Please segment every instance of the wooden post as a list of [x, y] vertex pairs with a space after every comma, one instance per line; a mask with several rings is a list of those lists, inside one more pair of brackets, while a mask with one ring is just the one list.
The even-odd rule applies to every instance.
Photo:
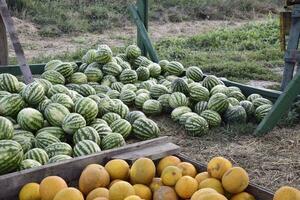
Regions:
[[[148, 31], [148, 0], [137, 0], [137, 11], [140, 18], [145, 27], [146, 31]], [[143, 42], [142, 39], [142, 34], [139, 29], [138, 31], [137, 29], [137, 44], [140, 48], [143, 56], [147, 56], [147, 51], [146, 47]]]
[[1, 16], [0, 14], [0, 48], [1, 46], [0, 51], [0, 65], [8, 65], [8, 48], [7, 41], [6, 30], [5, 25]]

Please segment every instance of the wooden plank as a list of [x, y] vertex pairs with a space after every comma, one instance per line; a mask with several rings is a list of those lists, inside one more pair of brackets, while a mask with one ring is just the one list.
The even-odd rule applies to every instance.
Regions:
[[4, 22], [6, 28], [8, 32], [14, 48], [16, 56], [18, 60], [22, 73], [24, 77], [24, 82], [27, 84], [33, 81], [33, 78], [29, 67], [27, 64], [26, 58], [25, 58], [23, 49], [21, 45], [15, 29], [13, 21], [11, 17], [5, 0], [0, 0], [0, 12]]
[[162, 144], [168, 142], [168, 137], [162, 137], [155, 139], [127, 145], [123, 147], [106, 151], [103, 151], [95, 154], [72, 159], [65, 161], [61, 163], [56, 163], [22, 171], [0, 176], [0, 199], [17, 199], [17, 195], [21, 187], [25, 184], [31, 182], [40, 182], [44, 177], [53, 175], [57, 175], [62, 177], [68, 182], [72, 182], [77, 181], [82, 171], [87, 165], [95, 163], [104, 163], [108, 160], [115, 156], [124, 152], [128, 152], [139, 151], [144, 148], [147, 148], [156, 145]]
[[[144, 25], [146, 30], [148, 31], [148, 0], [137, 0], [136, 6], [137, 4], [137, 10], [142, 22]], [[138, 29], [137, 32], [137, 44], [140, 48], [143, 56], [147, 57], [147, 50], [142, 40], [141, 32]]]
[[[255, 184], [251, 183], [250, 183], [247, 189], [245, 190], [255, 196], [256, 200], [273, 200], [274, 192], [273, 192]], [[194, 165], [197, 169], [197, 170], [202, 172], [207, 171], [207, 167], [206, 165], [199, 162], [193, 160], [189, 157], [183, 154], [179, 154], [175, 156], [178, 156], [182, 161], [186, 161], [189, 162]]]
[[7, 41], [6, 28], [1, 15], [0, 16], [0, 48], [1, 46], [0, 53], [0, 66], [3, 65], [7, 65], [8, 63], [8, 48]]

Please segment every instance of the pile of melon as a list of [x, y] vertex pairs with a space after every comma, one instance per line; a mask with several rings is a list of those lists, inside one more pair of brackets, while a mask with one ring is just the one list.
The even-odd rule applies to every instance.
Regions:
[[[50, 176], [43, 179], [40, 184], [36, 183], [28, 183], [20, 190], [19, 197], [20, 200], [152, 200], [177, 200], [181, 199], [200, 200], [256, 200], [253, 195], [245, 191], [249, 184], [249, 178], [247, 173], [242, 167], [233, 167], [230, 161], [222, 157], [216, 157], [209, 161], [206, 172], [199, 172], [193, 164], [181, 161], [177, 156], [167, 156], [159, 161], [157, 165], [151, 160], [147, 158], [140, 158], [133, 163], [131, 167], [126, 161], [119, 159], [110, 160], [105, 166], [97, 164], [89, 164], [82, 172], [78, 182], [78, 187], [70, 187], [61, 177], [55, 176]], [[295, 188], [285, 186], [279, 189], [274, 196], [274, 200], [300, 200], [300, 191]]]

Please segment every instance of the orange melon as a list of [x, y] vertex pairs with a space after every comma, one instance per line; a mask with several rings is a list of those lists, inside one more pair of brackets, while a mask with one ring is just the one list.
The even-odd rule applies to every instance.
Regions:
[[182, 170], [182, 175], [185, 176], [190, 176], [194, 178], [196, 176], [197, 172], [196, 168], [190, 163], [186, 162], [182, 162], [178, 164], [177, 167]]
[[249, 177], [247, 173], [243, 168], [239, 167], [234, 167], [230, 169], [223, 175], [222, 180], [222, 184], [225, 190], [229, 192], [230, 193], [234, 194], [242, 192], [248, 187], [249, 183]]
[[49, 176], [45, 178], [44, 178], [40, 184], [40, 186], [39, 191], [41, 196], [41, 200], [53, 200], [56, 194], [63, 189], [68, 188], [68, 187], [65, 181], [61, 177], [57, 176]]
[[141, 199], [148, 200], [152, 200], [152, 194], [151, 190], [148, 186], [141, 184], [137, 184], [133, 185], [135, 192], [135, 194], [141, 198]]
[[129, 176], [129, 166], [127, 162], [123, 160], [119, 159], [115, 159], [110, 161], [105, 165], [105, 168], [109, 174], [112, 181], [113, 180], [117, 179], [122, 180], [127, 180]]
[[181, 161], [178, 157], [174, 156], [168, 156], [160, 160], [157, 166], [157, 172], [158, 176], [161, 176], [161, 174], [164, 169], [165, 168], [169, 166], [175, 166], [181, 162]]
[[207, 170], [210, 176], [214, 178], [221, 179], [225, 172], [231, 168], [232, 168], [232, 163], [228, 160], [222, 157], [214, 157], [214, 158], [210, 160], [207, 166]]
[[159, 188], [159, 187], [163, 185], [162, 180], [161, 178], [153, 178], [152, 183], [151, 181], [150, 188], [152, 192], [153, 192]]
[[201, 189], [197, 191], [192, 195], [191, 200], [196, 200], [200, 198], [201, 196], [212, 193], [217, 193], [217, 191], [211, 188], [205, 188]]
[[153, 161], [147, 158], [140, 158], [134, 162], [130, 170], [130, 175], [131, 183], [134, 184], [143, 184], [147, 185], [151, 183], [155, 175], [156, 171], [155, 165], [154, 165]]
[[196, 181], [197, 179], [198, 184], [199, 184], [204, 180], [208, 178], [210, 178], [210, 176], [208, 172], [201, 172], [203, 173], [198, 173], [195, 177]]
[[182, 170], [175, 166], [170, 166], [166, 167], [163, 171], [161, 175], [162, 183], [165, 185], [170, 186], [174, 186], [178, 180], [182, 177]]
[[175, 186], [175, 190], [179, 197], [186, 199], [191, 198], [192, 195], [197, 191], [198, 187], [198, 182], [193, 178], [189, 176], [182, 176], [177, 182]]
[[92, 200], [98, 197], [103, 197], [108, 198], [109, 196], [109, 190], [103, 187], [98, 187], [100, 188], [97, 188], [93, 190], [87, 195], [86, 200]]
[[84, 200], [84, 198], [82, 194], [78, 189], [70, 187], [71, 188], [66, 188], [61, 190], [55, 195], [54, 200]]
[[40, 200], [41, 198], [39, 190], [40, 186], [39, 184], [35, 183], [29, 183], [25, 185], [24, 185], [20, 191], [19, 194], [19, 200]]
[[135, 191], [132, 185], [127, 182], [123, 181], [118, 181], [110, 187], [109, 192], [109, 200], [123, 200], [127, 197], [133, 195], [135, 195]]
[[125, 198], [124, 200], [142, 200], [139, 196], [135, 195], [131, 195], [131, 196]]
[[219, 193], [223, 195], [224, 194], [224, 190], [222, 184], [218, 179], [213, 178], [209, 178], [204, 180], [199, 184], [199, 189], [207, 188], [211, 188], [215, 190]]
[[273, 200], [300, 200], [300, 191], [295, 188], [287, 186], [284, 186], [282, 187], [275, 192]]
[[153, 200], [178, 200], [177, 194], [176, 194], [175, 190], [171, 187], [165, 186], [161, 186], [160, 188], [155, 191], [153, 196]]

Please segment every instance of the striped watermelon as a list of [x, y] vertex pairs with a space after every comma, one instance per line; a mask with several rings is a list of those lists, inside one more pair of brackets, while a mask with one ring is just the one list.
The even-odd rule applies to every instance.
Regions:
[[120, 82], [116, 82], [111, 84], [111, 89], [114, 90], [118, 90], [116, 91], [121, 92], [122, 88], [123, 88], [124, 84]]
[[90, 140], [83, 140], [79, 142], [74, 146], [73, 151], [74, 157], [78, 157], [88, 155], [99, 152], [101, 151], [100, 147], [94, 142]]
[[265, 104], [263, 105], [262, 105], [256, 108], [255, 112], [255, 116], [257, 120], [258, 122], [259, 120], [259, 122], [263, 120], [266, 115], [267, 117], [267, 114], [271, 111], [272, 107], [273, 106], [269, 104]]
[[6, 96], [12, 94], [6, 91], [1, 91], [0, 89], [0, 100]]
[[49, 157], [50, 158], [51, 158], [58, 155], [65, 155], [72, 156], [72, 151], [73, 151], [71, 146], [69, 144], [61, 142], [58, 142], [51, 144], [46, 147], [45, 150], [47, 153]]
[[132, 105], [135, 100], [136, 96], [136, 95], [133, 91], [129, 90], [122, 90], [122, 92], [120, 94], [120, 100], [123, 102], [127, 105]]
[[176, 79], [172, 81], [171, 86], [172, 93], [173, 92], [180, 92], [186, 94], [184, 95], [189, 95], [189, 88], [187, 83], [184, 79], [180, 78], [176, 78]]
[[70, 62], [71, 65], [73, 69], [73, 73], [77, 72], [79, 68], [79, 67], [76, 62]]
[[59, 142], [61, 141], [58, 138], [51, 134], [46, 132], [41, 132], [37, 134], [35, 140], [36, 138], [35, 143], [36, 141], [35, 145], [37, 148], [41, 148], [44, 149], [48, 146], [54, 143]]
[[101, 138], [102, 138], [108, 134], [113, 132], [112, 131], [110, 127], [106, 124], [94, 123], [95, 124], [91, 124], [90, 126], [95, 129], [98, 133], [98, 134], [100, 137]]
[[160, 84], [163, 85], [169, 89], [172, 90], [172, 83], [169, 81], [164, 79], [164, 80], [161, 81]]
[[197, 114], [192, 112], [189, 112], [182, 114], [179, 119], [179, 124], [183, 126], [185, 126], [186, 122], [189, 117], [196, 116], [200, 116]]
[[133, 124], [137, 119], [142, 118], [146, 118], [145, 114], [143, 112], [139, 111], [132, 111], [128, 113], [125, 119], [131, 124]]
[[130, 69], [127, 69], [123, 70], [119, 77], [120, 81], [125, 84], [128, 84], [137, 82], [138, 78], [138, 76], [136, 72], [136, 71]]
[[162, 107], [159, 101], [158, 100], [154, 100], [150, 99], [150, 100], [145, 101], [142, 107], [143, 112], [147, 115], [157, 115], [161, 114], [162, 110]]
[[94, 49], [92, 49], [88, 51], [87, 52], [82, 58], [83, 63], [85, 63], [89, 64], [93, 62], [95, 62], [97, 54], [97, 51]]
[[228, 97], [232, 97], [238, 100], [238, 101], [242, 101], [246, 99], [246, 97], [241, 93], [243, 92], [236, 91], [232, 91], [227, 94]]
[[141, 51], [139, 47], [135, 45], [129, 45], [126, 49], [125, 53], [127, 58], [127, 59], [132, 60], [138, 58], [140, 55], [141, 57]]
[[122, 117], [120, 118], [125, 118], [129, 112], [129, 109], [127, 105], [126, 105], [122, 102], [118, 103], [115, 103], [113, 107], [112, 105], [112, 112], [116, 113]]
[[74, 107], [74, 103], [70, 96], [67, 95], [62, 93], [57, 93], [59, 94], [54, 94], [51, 98], [51, 102], [54, 103], [58, 103], [64, 106], [70, 111], [72, 111]]
[[186, 120], [185, 127], [186, 130], [188, 135], [193, 136], [201, 136], [207, 133], [209, 129], [209, 126], [207, 122], [203, 117], [199, 116], [191, 116]]
[[200, 85], [202, 84], [199, 83], [191, 83], [189, 86], [189, 91], [191, 99], [195, 101], [208, 101], [210, 94], [208, 89]]
[[142, 60], [139, 66], [140, 68], [140, 66], [147, 67], [153, 62], [147, 58], [146, 58]]
[[207, 106], [209, 110], [212, 110], [218, 112], [220, 114], [226, 111], [229, 105], [229, 103], [226, 95], [225, 95], [221, 93], [216, 93], [218, 94], [215, 94], [209, 99], [208, 104]]
[[259, 94], [252, 94], [248, 96], [247, 100], [253, 103], [254, 100], [258, 98], [262, 98], [263, 97]]
[[138, 57], [132, 61], [131, 60], [131, 64], [134, 68], [135, 69], [139, 67], [140, 67], [141, 63], [145, 60], [149, 60], [147, 58], [143, 56], [140, 56]]
[[102, 85], [95, 85], [91, 86], [95, 89], [97, 96], [99, 94], [108, 92], [110, 89], [108, 86]]
[[32, 138], [28, 137], [24, 135], [16, 135], [11, 139], [17, 142], [22, 146], [23, 152], [24, 153], [25, 153], [33, 147], [32, 142]]
[[66, 78], [67, 78], [73, 74], [73, 66], [69, 63], [66, 62], [59, 64], [53, 69], [58, 72]]
[[18, 114], [20, 110], [24, 108], [26, 103], [23, 101], [22, 97], [18, 94], [9, 94], [0, 99], [0, 115], [5, 116], [10, 116], [14, 117]]
[[14, 136], [23, 136], [29, 138], [30, 138], [32, 148], [35, 144], [35, 135], [34, 137], [33, 133], [30, 132], [25, 130], [15, 130], [14, 132]]
[[161, 68], [159, 64], [155, 63], [152, 63], [147, 66], [147, 67], [149, 70], [150, 76], [154, 78], [158, 78], [156, 77], [160, 76], [161, 72]]
[[109, 75], [116, 76], [116, 77], [120, 75], [122, 71], [122, 67], [116, 63], [112, 62], [110, 62], [103, 66], [103, 70], [102, 68], [104, 74]]
[[85, 119], [87, 123], [88, 124], [92, 122], [97, 116], [98, 112], [98, 107], [95, 101], [94, 102], [91, 98], [85, 97], [84, 97], [80, 99], [75, 103], [75, 106], [74, 111], [77, 113], [81, 114]]
[[255, 110], [253, 103], [247, 100], [243, 100], [245, 101], [241, 101], [240, 104], [245, 110], [247, 114], [247, 116], [250, 116], [254, 114]]
[[138, 80], [143, 81], [145, 81], [149, 79], [150, 77], [150, 72], [148, 68], [146, 67], [140, 66], [142, 67], [138, 67], [136, 71], [138, 78]]
[[49, 71], [45, 71], [42, 75], [41, 73], [41, 78], [45, 79], [52, 83], [53, 84], [60, 84], [64, 85], [65, 83], [65, 79], [63, 75], [62, 75], [58, 72], [54, 70], [47, 70]]
[[131, 124], [127, 121], [123, 119], [120, 119], [115, 121], [110, 124], [110, 129], [111, 127], [112, 132], [119, 133], [122, 135], [125, 140], [130, 134], [132, 130], [132, 128]]
[[168, 88], [164, 86], [159, 84], [154, 84], [156, 85], [151, 86], [150, 90], [150, 94], [152, 98], [157, 99], [162, 95], [164, 94], [168, 94], [169, 92]]
[[44, 68], [44, 71], [53, 70], [59, 65], [63, 62], [60, 60], [52, 60], [47, 63], [46, 64]]
[[87, 77], [84, 73], [81, 72], [77, 72], [73, 74], [69, 77], [68, 81], [69, 83], [80, 84], [84, 84], [88, 82], [88, 78]]
[[19, 165], [19, 170], [24, 170], [34, 168], [41, 166], [42, 166], [41, 163], [38, 162], [38, 161], [30, 159], [26, 159], [22, 161]]
[[95, 95], [96, 93], [95, 89], [91, 86], [88, 84], [81, 84], [78, 91], [77, 92], [84, 97], [90, 96], [91, 95]]
[[24, 155], [24, 159], [30, 159], [35, 160], [42, 164], [43, 165], [47, 163], [49, 159], [49, 157], [45, 150], [44, 150], [40, 148], [35, 148], [30, 150]]
[[[25, 89], [26, 84], [22, 82], [19, 82], [19, 88], [18, 92], [19, 94], [22, 90], [23, 92], [24, 87]], [[44, 80], [43, 78], [42, 80]], [[46, 80], [45, 79], [45, 81], [46, 81]], [[50, 83], [50, 82], [49, 81], [49, 83]]]
[[101, 102], [102, 101], [100, 97], [96, 95], [91, 95], [87, 97], [90, 98], [94, 101], [95, 101], [98, 106]]
[[110, 87], [112, 83], [117, 82], [117, 80], [115, 76], [111, 75], [107, 75], [105, 76], [104, 76], [101, 82], [101, 85], [108, 86]]
[[121, 119], [121, 116], [115, 113], [110, 112], [105, 114], [102, 116], [102, 119], [106, 121], [108, 124], [109, 125], [113, 122], [119, 119]]
[[18, 167], [23, 158], [23, 151], [21, 146], [18, 142], [11, 140], [0, 140], [0, 175], [15, 171]]
[[107, 125], [107, 122], [105, 120], [98, 118], [94, 119], [91, 123], [91, 126], [95, 124], [103, 124]]
[[59, 84], [57, 84], [52, 86], [51, 86], [48, 91], [47, 96], [49, 98], [50, 98], [54, 95], [58, 93], [62, 93], [68, 95], [70, 94], [70, 92], [68, 88], [63, 85]]
[[122, 70], [128, 69], [131, 69], [131, 65], [127, 62], [125, 61], [121, 61], [123, 62], [117, 63], [121, 66]]
[[207, 122], [210, 128], [217, 127], [219, 127], [221, 125], [222, 119], [220, 115], [216, 112], [212, 110], [206, 110], [202, 112], [200, 116], [204, 118]]
[[119, 92], [116, 90], [109, 90], [106, 94], [109, 98], [114, 99], [119, 99], [120, 97], [120, 92]]
[[150, 91], [150, 90], [153, 85], [157, 85], [156, 84], [153, 80], [146, 80], [148, 81], [143, 81], [141, 84], [140, 82], [139, 89], [145, 89], [149, 91]]
[[202, 83], [202, 85], [208, 89], [209, 91], [214, 87], [217, 85], [221, 85], [222, 83], [217, 77], [213, 75], [208, 75], [210, 76], [205, 77]]
[[235, 86], [232, 86], [228, 87], [228, 93], [233, 92], [233, 91], [242, 92], [241, 89]]
[[179, 92], [174, 92], [174, 93], [170, 95], [169, 99], [169, 103], [170, 107], [174, 109], [178, 107], [184, 106], [188, 106], [188, 102], [187, 98], [183, 93]]
[[168, 63], [166, 67], [166, 71], [171, 75], [179, 76], [182, 75], [183, 71], [184, 73], [184, 68], [182, 64], [176, 61], [172, 61]]
[[45, 96], [44, 87], [40, 84], [37, 82], [33, 82], [29, 84], [23, 89], [22, 96], [28, 104], [32, 105], [36, 105], [40, 103], [40, 102], [44, 100]]
[[105, 150], [121, 147], [125, 145], [126, 145], [126, 143], [122, 135], [118, 133], [109, 133], [109, 134], [103, 137], [101, 144], [101, 148], [104, 150]]
[[165, 60], [161, 60], [160, 59], [159, 64], [162, 70], [162, 72], [166, 72], [166, 68], [169, 63], [169, 61]]
[[35, 80], [34, 78], [35, 82], [36, 82], [43, 86], [43, 87], [45, 94], [47, 94], [49, 89], [52, 87], [52, 83], [49, 81], [45, 79], [40, 78], [36, 78]]
[[18, 124], [20, 125], [22, 129], [30, 131], [36, 131], [42, 128], [44, 124], [44, 118], [42, 114], [38, 110], [31, 108], [23, 108], [19, 113], [17, 117]]
[[112, 52], [109, 46], [105, 45], [99, 45], [97, 51], [96, 49], [95, 57], [94, 61], [101, 64], [105, 64], [109, 62], [112, 58]]
[[226, 95], [227, 95], [229, 91], [227, 87], [224, 85], [217, 85], [213, 87], [210, 92], [210, 96], [211, 96], [218, 93], [222, 93]]
[[48, 160], [48, 164], [56, 163], [64, 161], [70, 159], [72, 159], [72, 157], [67, 155], [57, 155], [53, 157]]
[[71, 113], [66, 115], [62, 123], [62, 127], [65, 132], [69, 134], [74, 134], [77, 130], [86, 126], [86, 120], [80, 114], [76, 113]]
[[64, 130], [60, 127], [45, 127], [37, 131], [37, 134], [41, 133], [42, 134], [50, 134], [58, 138], [59, 139], [61, 140], [59, 141], [65, 141], [65, 134]]
[[180, 118], [182, 114], [187, 113], [192, 111], [189, 107], [183, 106], [181, 107], [176, 108], [172, 111], [171, 116], [171, 117], [174, 121], [178, 121]]
[[178, 79], [178, 76], [172, 75], [168, 75], [167, 77], [166, 75], [166, 80], [173, 82], [174, 80]]
[[151, 99], [150, 94], [146, 93], [142, 93], [138, 95], [137, 95], [135, 99], [135, 104], [137, 108], [141, 109], [143, 106], [144, 102], [146, 102], [146, 101]]
[[137, 90], [137, 86], [136, 86], [133, 84], [125, 84], [122, 89], [123, 90], [130, 90], [134, 92], [138, 91]]
[[228, 98], [228, 101], [231, 106], [235, 106], [240, 105], [240, 102], [235, 98], [232, 97]]
[[0, 88], [1, 88], [6, 91], [13, 93], [16, 93], [20, 91], [20, 90], [19, 86], [20, 87], [18, 79], [13, 75], [6, 73], [4, 73], [0, 74]]
[[144, 140], [145, 140], [158, 137], [160, 133], [160, 130], [156, 123], [150, 119], [142, 117], [136, 120], [135, 121], [132, 126], [133, 128], [133, 136], [134, 136], [139, 139]]
[[199, 67], [193, 66], [191, 67], [190, 67], [186, 70], [186, 74], [187, 78], [192, 79], [194, 81], [198, 82], [202, 81], [203, 77], [203, 73], [201, 69]]
[[161, 95], [158, 99], [158, 100], [162, 106], [162, 107], [164, 111], [168, 111], [171, 110], [171, 107], [169, 103], [169, 99], [171, 95], [172, 94], [163, 94], [165, 95]]
[[254, 100], [252, 101], [254, 102], [252, 102], [255, 108], [257, 108], [262, 105], [269, 104], [269, 105], [273, 105], [273, 103], [269, 100], [265, 98], [258, 98]]
[[99, 111], [98, 112], [98, 116], [101, 117], [105, 114], [109, 112], [110, 112], [113, 102], [110, 98], [102, 98], [100, 102], [98, 103], [98, 107]]
[[101, 81], [103, 77], [103, 73], [102, 72], [99, 68], [93, 67], [88, 67], [84, 72], [85, 76], [86, 75], [88, 82], [99, 82]]
[[[63, 119], [64, 119], [66, 115], [70, 113], [68, 109], [64, 106], [60, 104], [56, 103], [51, 103], [45, 108], [44, 115], [48, 122], [53, 126], [57, 126], [61, 127], [62, 125]], [[76, 111], [76, 107], [75, 105], [75, 109]]]
[[94, 142], [99, 145], [100, 145], [101, 141], [101, 139], [98, 133], [93, 127], [87, 126], [82, 128], [81, 128], [77, 130], [73, 136], [73, 140], [74, 144], [76, 144], [81, 141], [84, 140], [90, 140]]
[[245, 123], [247, 120], [247, 114], [245, 110], [242, 106], [238, 105], [239, 106], [232, 106], [228, 107], [228, 108], [224, 115], [224, 120], [228, 123]]
[[82, 63], [79, 67], [78, 71], [83, 73], [88, 66], [88, 63]]

